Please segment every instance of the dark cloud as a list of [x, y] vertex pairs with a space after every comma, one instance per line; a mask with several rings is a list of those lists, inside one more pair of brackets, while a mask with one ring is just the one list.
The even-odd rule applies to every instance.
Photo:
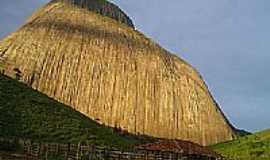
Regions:
[[[270, 96], [270, 77], [268, 73], [270, 66], [268, 62], [270, 59], [270, 45], [268, 44], [270, 40], [270, 34], [269, 30], [270, 26], [269, 18], [270, 12], [270, 0], [264, 0], [259, 1], [249, 0], [206, 0], [202, 1], [192, 0], [172, 0], [168, 1], [158, 0], [113, 0], [117, 4], [131, 16], [138, 29], [159, 43], [165, 48], [177, 54], [185, 59], [200, 71], [216, 99], [231, 121], [238, 127], [247, 129], [253, 131], [270, 127], [270, 108], [269, 104]], [[14, 30], [38, 7], [49, 0], [1, 0], [0, 21], [1, 26], [0, 31], [0, 38]]]

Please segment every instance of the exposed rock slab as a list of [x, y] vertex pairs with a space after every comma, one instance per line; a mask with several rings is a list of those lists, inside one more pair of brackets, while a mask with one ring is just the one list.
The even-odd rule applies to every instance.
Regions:
[[0, 42], [0, 70], [7, 75], [15, 78], [59, 101], [74, 107], [78, 111], [109, 126], [118, 127], [136, 134], [144, 134], [157, 137], [190, 140], [199, 144], [206, 145], [232, 139], [235, 135], [234, 130], [215, 102], [200, 75], [194, 68], [181, 59], [165, 50], [131, 27], [122, 24], [117, 20], [96, 13], [82, 7], [75, 6], [59, 0], [55, 0], [38, 11], [18, 30]]

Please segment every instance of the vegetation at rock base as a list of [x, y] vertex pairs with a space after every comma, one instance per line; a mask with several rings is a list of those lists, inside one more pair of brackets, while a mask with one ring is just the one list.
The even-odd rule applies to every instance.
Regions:
[[233, 141], [222, 143], [212, 146], [213, 149], [224, 156], [238, 159], [253, 160], [251, 159], [262, 160], [269, 160], [270, 158], [270, 129], [268, 130], [262, 131], [254, 134], [241, 137]]
[[15, 80], [6, 77], [0, 74], [0, 137], [5, 138], [14, 137], [30, 139], [38, 141], [66, 143], [80, 143], [78, 142], [89, 143], [104, 146], [119, 148], [126, 148], [141, 143], [141, 141], [129, 135], [120, 135], [112, 129], [99, 124], [92, 120], [84, 116], [70, 107], [64, 105], [54, 100], [49, 98], [45, 95], [33, 90], [25, 85], [20, 83]]
[[240, 129], [236, 129], [235, 128], [237, 137], [241, 137], [253, 134], [245, 130]]
[[[2, 139], [0, 143], [0, 150], [9, 153], [18, 153], [22, 152], [22, 147], [16, 138], [22, 139], [21, 138], [29, 139], [37, 142], [68, 143], [78, 144], [79, 142], [87, 144], [94, 144], [100, 146], [111, 147], [123, 150], [131, 149], [136, 145], [153, 142], [157, 140], [150, 137], [138, 137], [128, 134], [121, 134], [113, 129], [99, 124], [71, 108], [54, 100], [39, 92], [32, 89], [26, 85], [15, 80], [0, 74], [0, 138]], [[13, 140], [9, 140], [11, 137]]]

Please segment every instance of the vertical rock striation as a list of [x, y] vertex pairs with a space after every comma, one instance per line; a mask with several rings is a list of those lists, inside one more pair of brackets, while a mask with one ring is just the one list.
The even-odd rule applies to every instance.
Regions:
[[[0, 42], [0, 71], [7, 75], [15, 78], [59, 101], [74, 107], [78, 111], [109, 126], [121, 128], [135, 134], [144, 134], [157, 137], [184, 139], [206, 145], [232, 139], [235, 135], [235, 131], [215, 102], [200, 75], [194, 68], [181, 59], [165, 50], [135, 30], [132, 22], [119, 8], [105, 1], [91, 0], [54, 0], [39, 10], [18, 30]], [[107, 6], [114, 9], [106, 10]]]

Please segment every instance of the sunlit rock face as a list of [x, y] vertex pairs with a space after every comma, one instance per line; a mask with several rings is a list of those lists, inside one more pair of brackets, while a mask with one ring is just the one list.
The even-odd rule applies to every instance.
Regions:
[[[207, 145], [232, 139], [235, 135], [235, 131], [215, 102], [200, 75], [193, 67], [178, 57], [170, 53], [134, 29], [133, 24], [127, 16], [116, 6], [104, 1], [90, 0], [73, 0], [74, 4], [67, 0], [55, 0], [40, 9], [19, 29], [0, 42], [0, 72], [17, 79], [61, 102], [71, 106], [87, 116], [109, 126], [121, 128], [135, 134], [142, 134], [165, 138], [190, 140], [203, 145]], [[113, 11], [100, 12], [92, 8], [99, 8], [106, 5], [115, 6]], [[123, 15], [118, 17], [110, 15]]]

